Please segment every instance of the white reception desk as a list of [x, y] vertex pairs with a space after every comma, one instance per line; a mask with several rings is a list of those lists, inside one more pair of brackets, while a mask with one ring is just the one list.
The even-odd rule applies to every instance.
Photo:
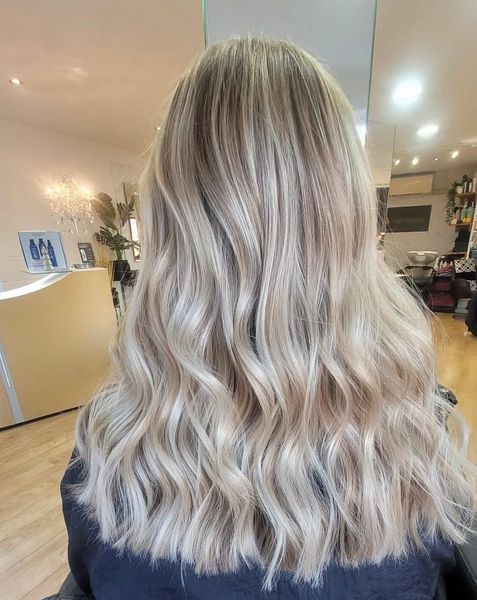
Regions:
[[108, 349], [116, 334], [117, 328], [107, 269], [94, 269], [50, 274], [26, 286], [0, 293], [0, 428], [82, 405], [89, 399], [108, 373], [110, 362]]

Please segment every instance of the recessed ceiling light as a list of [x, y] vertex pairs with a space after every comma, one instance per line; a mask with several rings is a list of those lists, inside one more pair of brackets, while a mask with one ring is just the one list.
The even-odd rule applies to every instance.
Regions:
[[398, 166], [400, 163], [401, 162], [399, 158], [398, 158], [394, 160], [394, 166]]
[[161, 128], [161, 126], [156, 126], [155, 128], [158, 132]]
[[393, 95], [394, 101], [400, 104], [406, 104], [412, 102], [420, 96], [422, 92], [422, 85], [415, 81], [408, 81], [404, 82], [397, 87]]
[[457, 150], [453, 150], [455, 151], [452, 151], [450, 155], [452, 159], [458, 158], [456, 157], [459, 155], [459, 151]]
[[414, 166], [418, 164], [419, 162], [419, 158], [420, 157], [416, 156], [412, 159], [411, 164]]
[[440, 158], [436, 157], [435, 156], [434, 161], [438, 161], [439, 159]]
[[439, 128], [438, 125], [434, 124], [427, 124], [419, 129], [416, 134], [420, 136], [421, 137], [429, 137], [433, 135], [437, 132]]
[[17, 86], [22, 84], [22, 81], [19, 79], [15, 77], [10, 79], [9, 78], [9, 82], [14, 85], [18, 85]]

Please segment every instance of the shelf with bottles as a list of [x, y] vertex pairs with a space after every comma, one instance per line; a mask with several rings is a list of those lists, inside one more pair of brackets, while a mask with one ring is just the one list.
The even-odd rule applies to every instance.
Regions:
[[475, 199], [476, 197], [476, 191], [472, 191], [470, 192], [463, 193], [457, 194], [456, 192], [456, 200], [461, 200], [465, 201], [466, 200]]
[[449, 226], [460, 227], [465, 227], [470, 228], [472, 224], [474, 219], [475, 209], [476, 204], [475, 200], [469, 199], [463, 204], [455, 206], [452, 218]]
[[459, 182], [455, 182], [455, 192], [456, 198], [475, 198], [477, 190], [477, 174], [470, 178], [466, 173]]

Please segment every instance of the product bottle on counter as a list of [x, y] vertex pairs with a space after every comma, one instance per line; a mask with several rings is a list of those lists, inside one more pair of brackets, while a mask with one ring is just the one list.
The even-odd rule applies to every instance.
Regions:
[[50, 240], [47, 240], [47, 250], [53, 267], [57, 267], [58, 265], [56, 257], [53, 246], [52, 245]]
[[40, 258], [40, 253], [33, 239], [30, 239], [29, 247], [31, 256], [33, 260], [39, 260]]
[[463, 225], [464, 224], [468, 221], [466, 221], [467, 217], [467, 207], [466, 204], [461, 210], [460, 221]]

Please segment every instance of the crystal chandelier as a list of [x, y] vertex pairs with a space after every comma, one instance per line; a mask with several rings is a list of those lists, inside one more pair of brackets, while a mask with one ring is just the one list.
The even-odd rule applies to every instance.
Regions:
[[80, 238], [80, 227], [85, 234], [87, 232], [86, 223], [93, 223], [93, 218], [90, 200], [93, 194], [92, 190], [88, 186], [69, 175], [62, 175], [53, 185], [49, 186], [45, 189], [45, 197], [49, 200], [52, 213], [59, 223], [68, 228], [68, 233], [76, 233], [79, 242]]

